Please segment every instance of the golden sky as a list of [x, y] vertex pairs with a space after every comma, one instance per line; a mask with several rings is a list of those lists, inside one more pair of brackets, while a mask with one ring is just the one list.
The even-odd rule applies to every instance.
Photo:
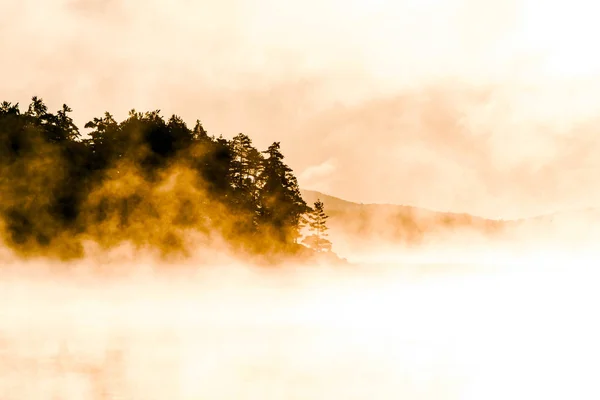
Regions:
[[241, 131], [250, 135], [261, 149], [276, 140], [282, 142], [282, 148], [301, 185], [354, 201], [399, 203], [498, 217], [522, 216], [575, 207], [594, 206], [600, 201], [600, 186], [595, 184], [600, 168], [600, 136], [595, 132], [600, 113], [600, 55], [591, 44], [600, 36], [596, 7], [590, 0], [553, 1], [533, 0], [310, 0], [306, 1], [244, 0], [121, 0], [25, 0], [0, 2], [0, 93], [3, 100], [26, 104], [32, 95], [42, 96], [53, 110], [65, 102], [73, 108], [79, 125], [108, 110], [122, 119], [132, 107], [139, 110], [162, 109], [164, 116], [176, 112], [191, 124], [199, 117], [210, 132], [230, 137]]

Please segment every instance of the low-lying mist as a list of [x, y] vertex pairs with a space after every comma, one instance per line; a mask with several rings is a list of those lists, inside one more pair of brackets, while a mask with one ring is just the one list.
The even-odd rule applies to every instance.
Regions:
[[[594, 382], [599, 371], [596, 362], [600, 353], [597, 338], [600, 330], [594, 321], [595, 305], [600, 300], [595, 287], [598, 275], [593, 266], [580, 259], [513, 256], [522, 263], [510, 263], [510, 253], [490, 253], [469, 264], [442, 262], [450, 258], [433, 248], [420, 250], [421, 259], [408, 260], [403, 253], [356, 257], [354, 265], [257, 268], [226, 260], [209, 265], [192, 257], [176, 265], [124, 249], [102, 259], [85, 259], [69, 262], [70, 272], [64, 273], [65, 264], [39, 260], [5, 262], [0, 277], [0, 398], [5, 399], [373, 399], [466, 399], [597, 398], [600, 392]], [[98, 274], [102, 266], [129, 274]], [[547, 255], [559, 254], [547, 248]]]

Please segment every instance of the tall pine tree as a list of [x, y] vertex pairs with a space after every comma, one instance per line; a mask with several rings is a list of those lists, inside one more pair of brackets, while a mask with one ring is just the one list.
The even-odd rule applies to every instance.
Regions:
[[259, 179], [259, 205], [258, 216], [259, 226], [268, 231], [281, 243], [295, 243], [299, 237], [299, 227], [303, 214], [308, 211], [308, 207], [302, 198], [297, 180], [292, 171], [283, 161], [284, 157], [280, 150], [280, 142], [274, 142], [264, 153], [269, 156], [263, 160], [263, 167]]
[[331, 250], [332, 243], [326, 239], [328, 227], [327, 228], [326, 222], [329, 217], [324, 210], [324, 205], [319, 199], [314, 203], [314, 207], [308, 214], [308, 221], [309, 231], [313, 233], [306, 237], [302, 242], [318, 252], [321, 252], [325, 250]]

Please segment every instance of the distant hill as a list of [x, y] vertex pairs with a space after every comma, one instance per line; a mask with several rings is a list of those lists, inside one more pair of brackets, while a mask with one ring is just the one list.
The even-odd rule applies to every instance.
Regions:
[[411, 244], [417, 244], [429, 238], [460, 230], [469, 230], [493, 237], [503, 232], [507, 226], [514, 225], [515, 222], [487, 219], [466, 214], [438, 212], [416, 207], [385, 204], [361, 204], [352, 202], [311, 190], [302, 190], [302, 195], [306, 202], [311, 206], [318, 198], [323, 202], [327, 213], [330, 217], [329, 224], [332, 236], [360, 238], [362, 242], [379, 242]]
[[557, 238], [563, 241], [580, 241], [587, 238], [600, 237], [600, 208], [592, 208], [560, 212], [516, 220], [502, 220], [488, 219], [467, 214], [439, 212], [416, 207], [386, 204], [361, 204], [348, 201], [316, 191], [302, 190], [302, 196], [310, 206], [319, 198], [324, 203], [326, 212], [330, 217], [329, 223], [331, 238], [334, 243], [352, 247], [388, 244], [406, 246], [410, 246], [440, 239], [444, 241], [457, 233], [461, 233], [463, 238], [470, 234], [473, 239], [485, 238], [499, 240], [506, 238], [519, 238], [524, 241], [552, 238]]

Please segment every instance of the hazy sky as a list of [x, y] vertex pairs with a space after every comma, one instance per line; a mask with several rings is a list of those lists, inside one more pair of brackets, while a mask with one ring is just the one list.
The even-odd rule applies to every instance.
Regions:
[[79, 125], [108, 110], [122, 119], [131, 108], [142, 110], [161, 109], [164, 115], [178, 113], [191, 125], [199, 117], [209, 132], [230, 137], [241, 131], [250, 135], [261, 149], [277, 139], [304, 188], [313, 188], [354, 201], [399, 203], [492, 216], [512, 217], [600, 203], [599, 171], [600, 137], [597, 132], [600, 112], [600, 55], [592, 45], [600, 33], [593, 2], [586, 0], [555, 1], [531, 0], [310, 0], [306, 1], [244, 0], [26, 0], [16, 1], [0, 0], [0, 99], [26, 104], [32, 95], [42, 96], [53, 110], [65, 102], [73, 108]]

